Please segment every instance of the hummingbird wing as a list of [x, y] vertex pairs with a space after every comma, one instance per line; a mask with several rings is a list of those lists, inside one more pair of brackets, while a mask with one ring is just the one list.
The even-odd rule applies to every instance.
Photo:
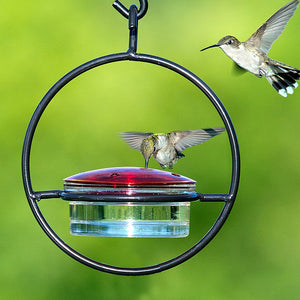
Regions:
[[284, 29], [289, 20], [293, 15], [296, 9], [299, 2], [298, 0], [294, 0], [287, 4], [281, 8], [275, 13], [262, 25], [258, 28], [256, 32], [252, 34], [252, 35], [244, 44], [257, 48], [261, 50], [267, 54], [271, 47], [273, 43], [280, 35]]
[[140, 148], [143, 140], [148, 137], [152, 135], [153, 133], [132, 132], [123, 132], [121, 133], [120, 134], [121, 138], [132, 148], [140, 151]]
[[180, 152], [189, 147], [200, 144], [217, 135], [223, 132], [225, 130], [224, 126], [219, 128], [213, 128], [203, 129], [184, 131], [174, 131], [170, 132], [170, 139], [172, 142], [176, 150]]

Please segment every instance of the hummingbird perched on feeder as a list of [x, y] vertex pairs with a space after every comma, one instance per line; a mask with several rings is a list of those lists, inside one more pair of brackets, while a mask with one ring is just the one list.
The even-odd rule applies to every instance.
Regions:
[[173, 131], [169, 133], [159, 133], [127, 132], [120, 133], [121, 136], [126, 143], [133, 149], [141, 151], [145, 160], [145, 168], [148, 168], [148, 163], [151, 156], [153, 156], [163, 169], [169, 166], [170, 170], [177, 161], [177, 160], [185, 156], [182, 152], [185, 149], [192, 146], [200, 144], [217, 135], [223, 132], [226, 128], [214, 128], [180, 131]]
[[226, 36], [220, 40], [217, 44], [207, 47], [201, 50], [202, 51], [210, 48], [217, 47], [221, 48], [227, 56], [235, 62], [241, 68], [259, 77], [265, 77], [271, 85], [275, 88], [278, 93], [284, 97], [287, 97], [287, 94], [293, 94], [293, 88], [297, 88], [299, 84], [295, 81], [300, 79], [300, 70], [270, 58], [267, 55], [273, 43], [279, 36], [281, 34], [290, 18], [292, 17], [299, 3], [299, 0], [294, 0], [281, 8], [275, 13], [262, 25], [251, 36], [247, 41], [241, 42], [233, 36]]

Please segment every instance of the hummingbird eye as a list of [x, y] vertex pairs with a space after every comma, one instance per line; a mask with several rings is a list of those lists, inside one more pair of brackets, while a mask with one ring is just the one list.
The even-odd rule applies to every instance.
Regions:
[[227, 44], [229, 45], [233, 43], [233, 41], [234, 40], [230, 39]]

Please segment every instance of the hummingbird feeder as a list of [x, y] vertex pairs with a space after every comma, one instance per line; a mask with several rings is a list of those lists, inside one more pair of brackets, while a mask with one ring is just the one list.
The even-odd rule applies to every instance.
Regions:
[[[51, 240], [63, 251], [76, 260], [92, 268], [105, 272], [122, 275], [145, 275], [163, 271], [173, 267], [189, 259], [201, 250], [213, 239], [225, 222], [233, 206], [236, 196], [239, 182], [240, 160], [238, 142], [232, 122], [223, 104], [212, 90], [197, 76], [185, 68], [173, 62], [163, 58], [147, 54], [137, 53], [137, 41], [138, 21], [147, 13], [148, 5], [147, 0], [140, 0], [140, 6], [139, 11], [134, 4], [128, 9], [117, 0], [113, 4], [114, 8], [129, 20], [129, 48], [126, 52], [107, 55], [87, 62], [72, 70], [55, 83], [42, 99], [33, 114], [27, 129], [23, 146], [22, 161], [22, 171], [24, 187], [29, 204], [36, 220]], [[131, 167], [108, 168], [81, 173], [64, 179], [64, 190], [33, 191], [30, 173], [30, 154], [33, 137], [38, 123], [48, 104], [63, 87], [80, 75], [94, 68], [107, 64], [125, 60], [154, 64], [177, 73], [192, 83], [205, 94], [218, 112], [225, 126], [231, 147], [232, 161], [232, 177], [228, 193], [218, 194], [205, 194], [196, 192], [196, 182], [181, 175], [160, 170]], [[158, 237], [163, 238], [184, 237], [189, 234], [190, 201], [209, 202], [223, 202], [224, 206], [217, 219], [209, 231], [191, 248], [173, 259], [152, 266], [133, 268], [119, 267], [105, 264], [91, 259], [73, 249], [58, 236], [46, 221], [39, 207], [38, 202], [43, 199], [60, 198], [69, 201], [70, 213], [70, 230], [71, 234], [82, 236], [131, 237]]]
[[81, 173], [65, 179], [65, 187], [61, 197], [70, 201], [70, 230], [73, 235], [109, 236], [120, 237], [186, 237], [189, 233], [189, 212], [191, 199], [198, 197], [195, 191], [195, 181], [180, 175], [159, 170], [144, 168], [125, 167], [121, 168], [110, 168]]

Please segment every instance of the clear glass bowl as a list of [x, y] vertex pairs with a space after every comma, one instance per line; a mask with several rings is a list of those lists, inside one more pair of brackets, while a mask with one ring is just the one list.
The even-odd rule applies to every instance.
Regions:
[[89, 236], [122, 237], [143, 237], [168, 238], [185, 237], [189, 235], [190, 202], [182, 202], [172, 203], [168, 202], [160, 203], [126, 203], [104, 202], [86, 202], [70, 201], [70, 231], [72, 235]]

